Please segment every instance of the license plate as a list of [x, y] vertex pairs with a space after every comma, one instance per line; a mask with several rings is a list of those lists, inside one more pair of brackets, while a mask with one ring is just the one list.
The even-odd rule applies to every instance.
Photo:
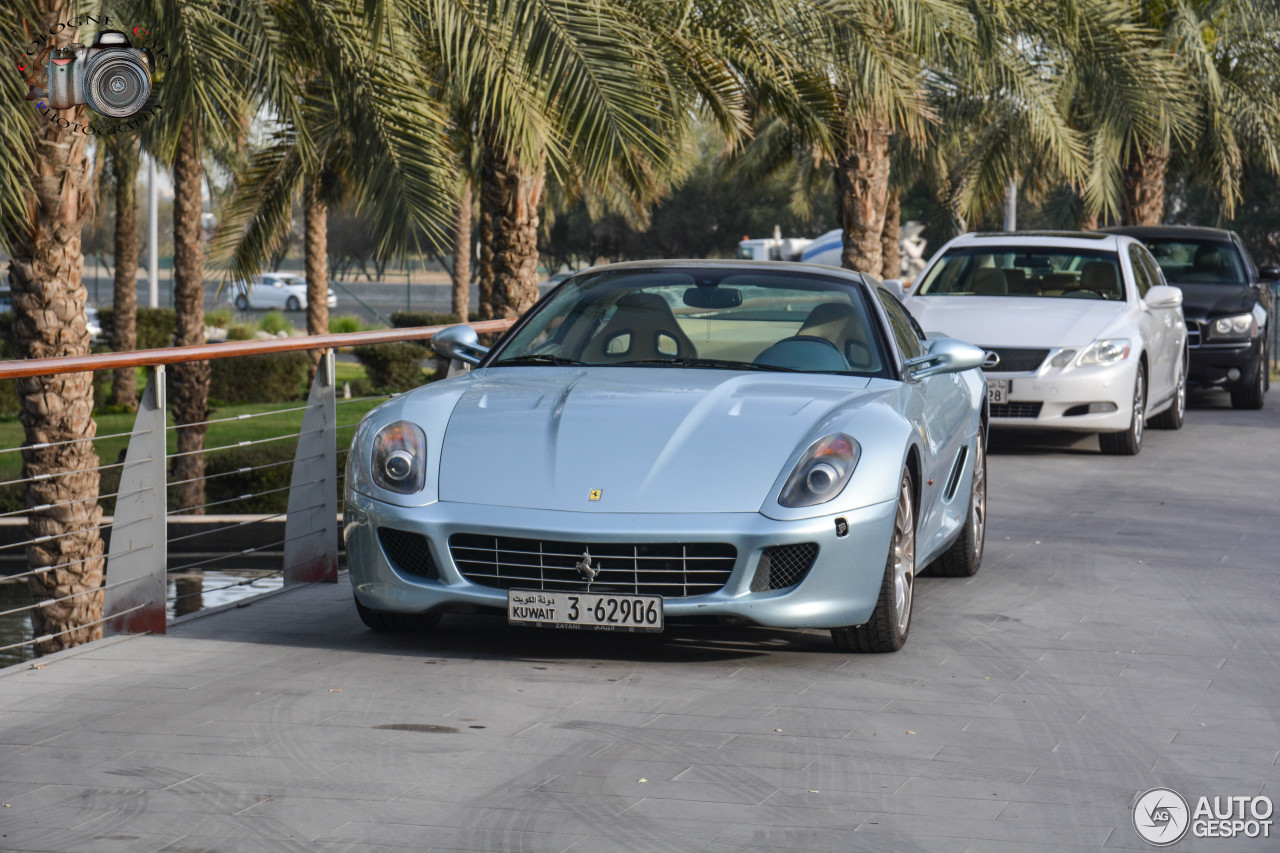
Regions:
[[988, 379], [988, 400], [989, 404], [1003, 404], [1008, 402], [1008, 398], [1011, 390], [1011, 380], [992, 380]]
[[661, 632], [664, 627], [663, 600], [661, 596], [608, 593], [530, 591], [513, 589], [508, 591], [508, 623], [531, 626], [633, 632]]

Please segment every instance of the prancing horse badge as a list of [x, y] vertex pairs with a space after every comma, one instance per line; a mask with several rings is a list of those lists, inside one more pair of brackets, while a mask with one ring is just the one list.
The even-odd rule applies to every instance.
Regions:
[[602, 489], [594, 489], [590, 490], [588, 500], [591, 501], [600, 501], [602, 496]]

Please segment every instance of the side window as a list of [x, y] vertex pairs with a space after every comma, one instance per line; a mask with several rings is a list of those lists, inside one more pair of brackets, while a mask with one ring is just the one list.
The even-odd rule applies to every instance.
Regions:
[[1146, 262], [1146, 252], [1137, 245], [1129, 245], [1129, 258], [1139, 297], [1144, 298], [1154, 282]]
[[1167, 284], [1162, 270], [1152, 254], [1148, 251], [1143, 250], [1140, 254], [1145, 267], [1147, 270], [1152, 286], [1162, 286]]
[[889, 318], [891, 330], [904, 359], [910, 359], [926, 354], [923, 342], [924, 334], [912, 316], [896, 298], [882, 288], [874, 288]]

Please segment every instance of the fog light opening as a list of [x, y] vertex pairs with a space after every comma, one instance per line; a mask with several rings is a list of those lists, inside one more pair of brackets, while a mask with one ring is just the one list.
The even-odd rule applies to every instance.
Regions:
[[1228, 369], [1227, 376], [1228, 380], [1233, 382], [1239, 380], [1241, 376], [1241, 371], [1237, 368], [1232, 368]]
[[1088, 413], [1109, 413], [1117, 411], [1117, 405], [1112, 402], [1096, 402], [1090, 404], [1088, 408]]

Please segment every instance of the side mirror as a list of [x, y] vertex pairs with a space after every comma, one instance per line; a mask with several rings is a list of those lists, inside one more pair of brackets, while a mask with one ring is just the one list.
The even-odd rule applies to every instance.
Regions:
[[1160, 309], [1179, 308], [1183, 302], [1183, 295], [1180, 288], [1167, 285], [1156, 285], [1149, 289], [1143, 301], [1149, 308]]
[[881, 283], [888, 291], [901, 300], [906, 296], [907, 287], [904, 284], [903, 280], [899, 279], [884, 279]]
[[1259, 268], [1259, 278], [1264, 281], [1275, 281], [1280, 280], [1280, 266], [1268, 266]]
[[471, 366], [477, 366], [489, 350], [479, 344], [477, 332], [471, 327], [466, 325], [460, 325], [447, 328], [435, 334], [429, 342], [432, 349], [439, 354], [448, 358], [457, 360]]
[[931, 345], [926, 355], [907, 360], [904, 365], [910, 378], [919, 379], [938, 374], [959, 372], [980, 367], [986, 356], [985, 351], [975, 346], [950, 338], [940, 338]]

